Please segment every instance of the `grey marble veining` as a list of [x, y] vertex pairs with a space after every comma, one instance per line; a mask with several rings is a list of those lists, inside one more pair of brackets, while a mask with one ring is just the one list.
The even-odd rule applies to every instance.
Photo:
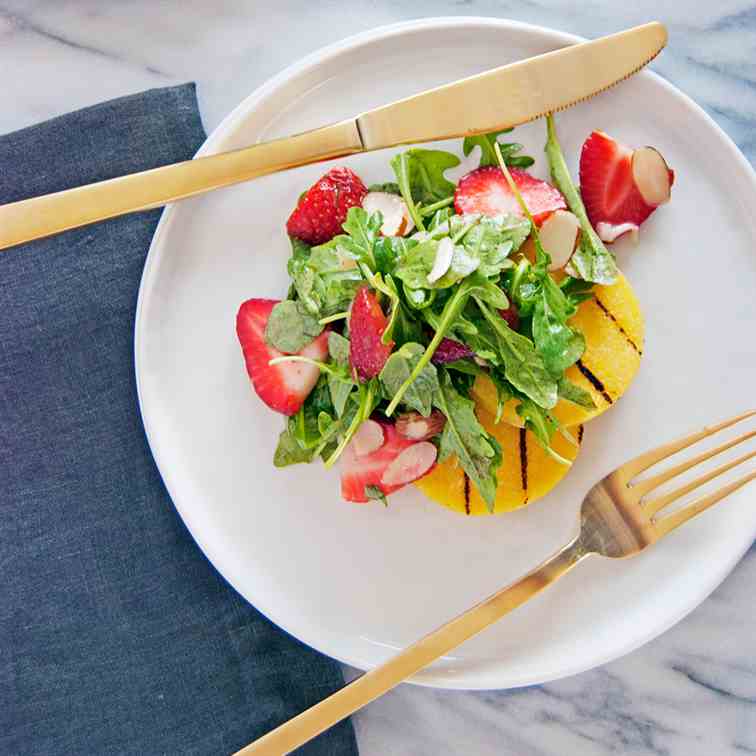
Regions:
[[[554, 0], [418, 0], [411, 4], [398, 0], [358, 0], [211, 2], [202, 1], [105, 3], [89, 0], [0, 0], [0, 68], [5, 105], [0, 111], [1, 133], [95, 102], [150, 87], [192, 79], [198, 82], [205, 124], [209, 131], [251, 90], [297, 58], [345, 36], [383, 24], [430, 15], [491, 15], [546, 25], [591, 37], [656, 18], [668, 24], [672, 44], [653, 67], [701, 104], [732, 137], [752, 163], [756, 162], [756, 5], [747, 0], [702, 3], [689, 0], [636, 0], [632, 3]], [[456, 754], [489, 756], [602, 756], [609, 754], [716, 756], [756, 753], [756, 548], [752, 548], [725, 583], [700, 607], [666, 634], [630, 655], [601, 668], [565, 680], [521, 690], [483, 693], [448, 692], [403, 685], [355, 716], [362, 756], [449, 756]]]

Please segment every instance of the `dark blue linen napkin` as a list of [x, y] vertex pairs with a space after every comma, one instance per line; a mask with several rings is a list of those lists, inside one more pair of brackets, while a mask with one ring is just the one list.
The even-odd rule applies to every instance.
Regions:
[[[282, 632], [236, 594], [213, 569], [187, 532], [169, 500], [147, 446], [139, 416], [133, 370], [132, 332], [138, 285], [147, 249], [160, 214], [157, 210], [121, 218], [0, 253], [0, 632], [0, 752], [6, 754], [220, 754], [232, 752], [343, 685], [339, 666]], [[92, 107], [0, 138], [0, 204], [190, 158], [204, 139], [193, 84], [151, 91]], [[298, 751], [311, 756], [352, 756], [357, 753], [351, 724], [345, 721]]]

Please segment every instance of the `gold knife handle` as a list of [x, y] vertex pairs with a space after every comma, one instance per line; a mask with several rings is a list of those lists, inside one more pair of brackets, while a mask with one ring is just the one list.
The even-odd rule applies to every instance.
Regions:
[[0, 206], [0, 250], [25, 242], [120, 215], [161, 206], [170, 202], [275, 172], [319, 161], [361, 152], [363, 147], [355, 118], [311, 131], [233, 151], [187, 161]]
[[332, 695], [237, 752], [235, 756], [279, 756], [292, 751], [386, 692], [489, 626], [549, 586], [576, 565], [584, 555], [576, 539], [548, 560], [516, 582], [504, 588], [404, 650], [382, 665], [366, 673]]

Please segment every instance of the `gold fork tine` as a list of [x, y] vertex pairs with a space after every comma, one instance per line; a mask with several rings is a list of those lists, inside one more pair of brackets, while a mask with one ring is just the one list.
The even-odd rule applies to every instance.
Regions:
[[666, 494], [662, 495], [647, 502], [642, 502], [643, 508], [650, 517], [660, 511], [679, 498], [693, 491], [708, 482], [750, 459], [756, 457], [756, 450], [742, 456], [735, 460], [725, 464]]
[[756, 478], [756, 470], [727, 485], [715, 492], [665, 517], [654, 521], [658, 536], [662, 537], [710, 507]]
[[756, 415], [756, 410], [751, 410], [713, 426], [707, 427], [700, 431], [662, 446], [640, 455], [617, 469], [617, 471], [626, 481], [630, 481], [635, 476], [667, 457], [692, 445], [701, 440], [741, 421]]
[[640, 498], [655, 489], [662, 484], [707, 460], [724, 452], [731, 448], [756, 436], [756, 429], [742, 435], [735, 439], [722, 444], [687, 461], [663, 471], [658, 474], [638, 482], [630, 486], [630, 490]]

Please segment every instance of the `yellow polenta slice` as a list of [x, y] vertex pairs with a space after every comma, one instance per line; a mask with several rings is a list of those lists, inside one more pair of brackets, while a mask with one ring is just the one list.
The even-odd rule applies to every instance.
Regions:
[[[479, 407], [477, 413], [482, 425], [501, 444], [503, 460], [498, 472], [498, 485], [494, 513], [497, 514], [519, 508], [542, 497], [556, 485], [568, 471], [569, 467], [556, 461], [544, 451], [531, 432], [505, 423], [495, 424], [492, 416]], [[416, 482], [417, 487], [431, 499], [444, 506], [466, 515], [484, 515], [489, 513], [485, 502], [458, 462], [457, 457], [453, 456], [438, 465], [426, 476]], [[552, 446], [557, 453], [573, 461], [579, 449], [557, 432], [552, 439]], [[582, 426], [571, 431], [578, 444], [582, 441]]]
[[[639, 303], [627, 279], [621, 273], [616, 283], [610, 286], [594, 286], [594, 299], [582, 303], [570, 323], [584, 334], [587, 348], [580, 360], [566, 371], [566, 376], [574, 383], [590, 392], [596, 406], [592, 411], [561, 399], [552, 412], [561, 425], [570, 426], [585, 422], [600, 414], [616, 402], [627, 389], [639, 368], [644, 338], [644, 323]], [[474, 398], [489, 412], [495, 414], [497, 403], [496, 389], [488, 377], [479, 377], [473, 388]], [[517, 400], [512, 400], [505, 406], [501, 421], [522, 426], [522, 421], [516, 412]]]

